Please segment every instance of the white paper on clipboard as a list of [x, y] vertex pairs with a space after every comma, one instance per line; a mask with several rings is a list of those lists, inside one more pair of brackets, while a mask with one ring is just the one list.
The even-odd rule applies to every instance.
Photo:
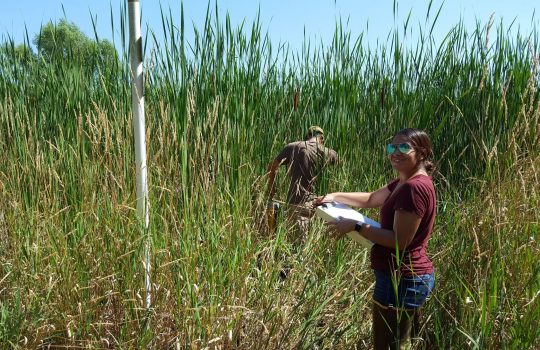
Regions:
[[[339, 218], [346, 218], [355, 220], [359, 222], [368, 224], [374, 227], [380, 228], [380, 224], [348, 206], [344, 204], [336, 202], [329, 203], [325, 203], [316, 207], [315, 214], [326, 221], [334, 221]], [[367, 248], [371, 248], [374, 243], [363, 237], [356, 231], [351, 231], [346, 234], [355, 241]]]

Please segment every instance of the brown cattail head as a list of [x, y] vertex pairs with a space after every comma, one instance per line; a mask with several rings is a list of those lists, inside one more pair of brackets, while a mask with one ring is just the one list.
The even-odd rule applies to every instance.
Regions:
[[293, 108], [295, 112], [298, 108], [300, 96], [300, 89], [298, 88], [296, 88], [294, 93], [293, 100]]

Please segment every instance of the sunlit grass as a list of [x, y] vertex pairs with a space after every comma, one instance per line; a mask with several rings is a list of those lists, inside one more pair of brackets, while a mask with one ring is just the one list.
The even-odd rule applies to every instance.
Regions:
[[[435, 232], [429, 250], [437, 270], [437, 288], [426, 306], [428, 343], [439, 348], [533, 348], [538, 341], [540, 267], [538, 258], [539, 146], [538, 44], [536, 31], [529, 38], [508, 36], [504, 29], [487, 25], [470, 34], [458, 24], [438, 48], [426, 33], [412, 50], [404, 46], [405, 34], [395, 31], [381, 47], [369, 48], [338, 24], [332, 44], [326, 48], [307, 42], [299, 53], [269, 41], [259, 22], [232, 29], [229, 19], [210, 18], [191, 43], [184, 40], [184, 19], [163, 15], [164, 42], [157, 45], [151, 32], [147, 39], [148, 71], [146, 93], [151, 214], [153, 306], [149, 314], [144, 308], [144, 238], [136, 220], [129, 78], [125, 67], [105, 67], [91, 79], [69, 62], [16, 63], [6, 51], [0, 54], [0, 335], [1, 347], [36, 348], [57, 345], [127, 348], [329, 348], [369, 347], [370, 341], [370, 297], [372, 281], [367, 252], [345, 241], [328, 241], [318, 223], [304, 247], [293, 247], [285, 240], [287, 225], [282, 221], [275, 237], [264, 232], [263, 214], [266, 164], [286, 142], [301, 137], [308, 125], [319, 124], [329, 133], [328, 142], [344, 160], [342, 167], [325, 175], [318, 191], [375, 189], [392, 177], [381, 147], [392, 134], [407, 125], [425, 129], [432, 137], [440, 173], [435, 177], [440, 201]], [[278, 275], [284, 266], [293, 266], [289, 277], [282, 283]]]

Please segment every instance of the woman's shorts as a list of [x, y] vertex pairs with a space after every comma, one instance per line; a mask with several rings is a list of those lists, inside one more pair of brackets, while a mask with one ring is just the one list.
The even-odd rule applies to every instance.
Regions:
[[[434, 274], [428, 274], [412, 276], [403, 276], [397, 281], [390, 274], [374, 270], [376, 281], [373, 295], [373, 299], [378, 303], [384, 306], [409, 309], [415, 309], [421, 307], [424, 303], [432, 290], [434, 286], [435, 280]], [[397, 283], [397, 289], [394, 287]]]

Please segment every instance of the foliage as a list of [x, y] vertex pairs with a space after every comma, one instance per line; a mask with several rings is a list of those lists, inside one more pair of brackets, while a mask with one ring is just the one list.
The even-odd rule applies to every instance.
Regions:
[[65, 19], [61, 19], [58, 24], [49, 21], [34, 38], [33, 42], [37, 48], [38, 54], [45, 60], [49, 62], [59, 61], [65, 64], [70, 62], [75, 65], [82, 66], [90, 72], [94, 73], [98, 66], [105, 66], [115, 65], [118, 59], [116, 50], [110, 41], [106, 40], [101, 40], [95, 41], [90, 39], [79, 29], [75, 23], [70, 23]]
[[24, 44], [20, 44], [15, 46], [13, 42], [4, 42], [0, 48], [0, 52], [11, 60], [17, 65], [21, 65], [26, 66], [35, 60], [35, 56], [34, 55], [31, 48]]
[[[192, 42], [185, 42], [183, 13], [178, 27], [171, 17], [163, 16], [164, 42], [153, 41], [154, 49], [147, 57], [146, 110], [151, 211], [152, 265], [152, 310], [144, 310], [144, 237], [136, 217], [130, 93], [128, 63], [80, 67], [81, 57], [93, 51], [71, 23], [49, 24], [38, 37], [38, 65], [12, 60], [16, 45], [8, 42], [0, 52], [0, 219], [0, 343], [7, 348], [71, 347], [160, 348], [348, 348], [370, 345], [369, 310], [372, 279], [367, 252], [345, 241], [328, 240], [317, 220], [306, 245], [296, 248], [287, 243], [287, 223], [281, 222], [275, 237], [264, 231], [264, 174], [267, 163], [285, 143], [302, 136], [308, 125], [317, 124], [329, 132], [328, 143], [345, 161], [342, 167], [323, 180], [319, 191], [374, 189], [388, 182], [392, 175], [382, 147], [388, 137], [405, 125], [426, 129], [433, 138], [439, 172], [435, 179], [439, 193], [438, 219], [429, 250], [437, 270], [437, 289], [426, 306], [427, 322], [424, 345], [440, 348], [534, 348], [539, 339], [539, 225], [536, 213], [540, 199], [538, 191], [539, 132], [538, 51], [536, 36], [511, 38], [502, 27], [493, 32], [490, 23], [470, 33], [458, 24], [438, 47], [426, 31], [411, 49], [406, 32], [393, 31], [388, 42], [372, 49], [337, 25], [333, 42], [327, 47], [305, 44], [301, 52], [291, 52], [286, 45], [273, 46], [257, 21], [249, 28], [232, 28], [228, 16], [223, 20], [209, 17]], [[283, 266], [293, 266], [285, 282], [278, 277]]]

